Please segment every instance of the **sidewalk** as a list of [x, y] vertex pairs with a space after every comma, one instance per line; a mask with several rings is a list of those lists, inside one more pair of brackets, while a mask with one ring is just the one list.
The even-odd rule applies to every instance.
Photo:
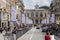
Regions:
[[39, 30], [33, 27], [33, 28], [26, 33], [22, 36], [19, 38], [17, 39], [20, 40], [44, 40], [44, 36], [45, 34], [40, 31], [42, 30]]
[[60, 40], [60, 38], [56, 36], [55, 37], [56, 40]]

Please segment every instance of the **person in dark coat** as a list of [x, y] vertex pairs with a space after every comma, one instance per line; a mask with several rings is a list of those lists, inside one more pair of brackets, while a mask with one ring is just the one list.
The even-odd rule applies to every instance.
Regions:
[[45, 36], [45, 40], [50, 40], [50, 36], [48, 32], [47, 32]]

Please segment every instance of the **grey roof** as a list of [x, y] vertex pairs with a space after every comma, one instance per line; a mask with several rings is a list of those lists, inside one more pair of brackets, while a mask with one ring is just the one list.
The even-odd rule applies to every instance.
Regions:
[[44, 9], [48, 9], [49, 11], [49, 7], [47, 6], [42, 6], [40, 7], [39, 8], [39, 9], [43, 8]]

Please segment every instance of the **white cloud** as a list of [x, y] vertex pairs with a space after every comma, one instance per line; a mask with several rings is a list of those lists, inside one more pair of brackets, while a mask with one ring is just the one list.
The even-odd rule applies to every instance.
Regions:
[[34, 5], [38, 4], [40, 6], [45, 6], [45, 5], [49, 6], [51, 2], [51, 0], [24, 0], [24, 2], [25, 8], [29, 8], [27, 9], [32, 8], [30, 9], [34, 8]]
[[30, 0], [35, 4], [47, 5], [49, 6], [50, 2], [51, 1], [45, 0]]

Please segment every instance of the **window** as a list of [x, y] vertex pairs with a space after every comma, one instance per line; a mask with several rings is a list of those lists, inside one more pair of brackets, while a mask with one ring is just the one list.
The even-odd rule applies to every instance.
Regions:
[[7, 17], [6, 16], [4, 12], [3, 14], [3, 18]]
[[52, 14], [49, 16], [52, 17]]
[[10, 22], [8, 20], [8, 28], [10, 26]]
[[34, 13], [32, 11], [31, 16], [32, 17], [34, 17]]
[[27, 16], [26, 12], [25, 15], [26, 16]]
[[29, 17], [29, 13], [27, 13], [28, 18]]
[[36, 24], [38, 24], [38, 20], [37, 19], [35, 20]]
[[40, 16], [41, 18], [43, 15], [41, 11]]
[[36, 11], [36, 17], [38, 17], [38, 13]]
[[45, 18], [47, 16], [45, 12]]
[[60, 21], [60, 18], [59, 19]]

